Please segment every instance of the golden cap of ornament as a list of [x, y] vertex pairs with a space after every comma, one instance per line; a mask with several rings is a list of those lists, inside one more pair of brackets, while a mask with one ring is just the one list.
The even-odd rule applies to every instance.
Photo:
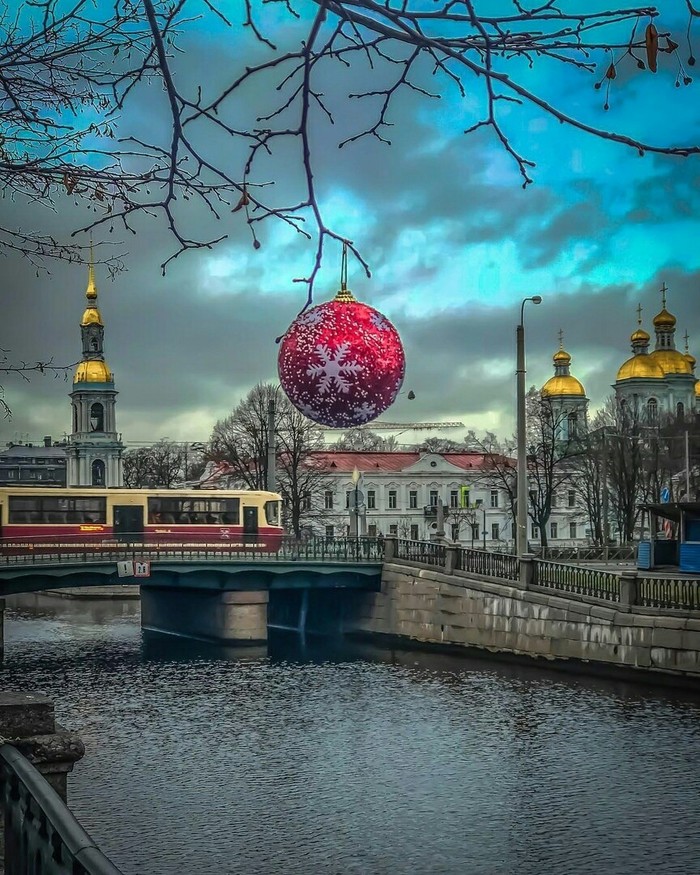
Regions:
[[553, 356], [553, 361], [555, 364], [566, 365], [570, 364], [571, 360], [571, 355], [562, 348], [560, 348]]
[[353, 295], [351, 291], [344, 287], [342, 287], [337, 293], [334, 299], [335, 302], [346, 303], [351, 303], [356, 302], [356, 298]]
[[100, 360], [90, 360], [80, 362], [77, 366], [73, 382], [76, 383], [85, 382], [108, 383], [113, 381], [113, 376], [106, 363]]

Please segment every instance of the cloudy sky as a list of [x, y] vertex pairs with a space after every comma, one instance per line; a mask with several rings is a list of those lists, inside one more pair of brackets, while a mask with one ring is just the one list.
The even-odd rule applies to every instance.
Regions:
[[[669, 309], [678, 317], [677, 345], [687, 329], [691, 350], [700, 359], [700, 157], [676, 158], [645, 154], [570, 129], [538, 110], [503, 103], [500, 108], [504, 128], [519, 152], [536, 163], [533, 184], [523, 191], [516, 166], [489, 129], [463, 134], [483, 113], [483, 86], [468, 80], [466, 99], [427, 76], [427, 86], [441, 90], [441, 100], [429, 100], [414, 92], [400, 91], [389, 114], [391, 147], [370, 139], [338, 150], [337, 142], [375, 119], [377, 100], [343, 99], [346, 93], [373, 87], [371, 74], [360, 64], [348, 71], [336, 63], [325, 67], [323, 89], [329, 96], [337, 124], [314, 120], [313, 145], [320, 204], [327, 224], [353, 240], [373, 269], [370, 280], [351, 262], [350, 286], [357, 297], [387, 314], [403, 337], [407, 361], [405, 388], [416, 391], [414, 402], [402, 395], [383, 418], [401, 421], [461, 420], [466, 427], [443, 435], [460, 439], [468, 428], [511, 433], [514, 419], [514, 331], [522, 297], [540, 293], [544, 304], [527, 309], [528, 382], [540, 385], [551, 375], [559, 328], [594, 408], [609, 395], [617, 369], [628, 356], [639, 302], [647, 330], [660, 305], [660, 284], [669, 286]], [[226, 213], [218, 228], [194, 208], [185, 220], [193, 236], [229, 235], [216, 248], [182, 255], [161, 277], [160, 265], [177, 248], [161, 221], [141, 221], [136, 236], [97, 233], [96, 240], [119, 241], [126, 269], [113, 279], [98, 271], [99, 303], [105, 323], [106, 359], [116, 375], [118, 427], [125, 441], [206, 440], [216, 419], [226, 415], [257, 381], [276, 379], [277, 339], [304, 305], [305, 291], [293, 278], [309, 273], [315, 246], [277, 224], [265, 225], [256, 251], [239, 213]], [[567, 112], [593, 124], [656, 144], [700, 145], [700, 81], [674, 88], [678, 67], [674, 56], [662, 54], [657, 75], [621, 65], [606, 112], [604, 90], [594, 90], [610, 59], [601, 52], [593, 76], [554, 63], [509, 67], [510, 74]], [[50, 358], [61, 364], [78, 360], [87, 269], [57, 264], [38, 274], [27, 262], [7, 254], [2, 261], [2, 346], [16, 362]], [[183, 88], [209, 93], [266, 53], [238, 23], [229, 31], [202, 23], [186, 38], [178, 69]], [[8, 376], [2, 382], [14, 418], [0, 422], [0, 442], [63, 435], [70, 427], [69, 380], [40, 377], [27, 382]], [[56, 211], [0, 200], [1, 222], [62, 234], [86, 222], [79, 210], [59, 201]], [[166, 97], [151, 87], [120, 120], [121, 132], [166, 131]], [[278, 150], [270, 164], [282, 200], [301, 186], [298, 143]], [[317, 284], [314, 302], [329, 300], [338, 288], [340, 251], [330, 246]], [[281, 48], [298, 43], [303, 29], [277, 9], [264, 22]], [[681, 61], [688, 58], [682, 0], [664, 0], [664, 24], [676, 34]], [[246, 92], [243, 106], [263, 116], [278, 96], [263, 79]], [[233, 144], [211, 140], [217, 160], [235, 165], [244, 153]], [[700, 21], [696, 22], [694, 43], [699, 54]], [[231, 16], [240, 16], [239, 3], [229, 3]]]

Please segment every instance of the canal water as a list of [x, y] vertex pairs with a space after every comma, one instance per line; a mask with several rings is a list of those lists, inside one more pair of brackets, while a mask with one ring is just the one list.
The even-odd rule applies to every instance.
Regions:
[[70, 806], [93, 837], [127, 875], [224, 875], [228, 873], [310, 875], [643, 875], [700, 873], [700, 697], [656, 687], [597, 680], [499, 662], [377, 647], [274, 631], [267, 649], [229, 650], [141, 632], [138, 601], [76, 601], [37, 595], [16, 597], [6, 615], [6, 656], [1, 672], [3, 688], [42, 692], [55, 700], [59, 721], [81, 733], [88, 751], [70, 778]]

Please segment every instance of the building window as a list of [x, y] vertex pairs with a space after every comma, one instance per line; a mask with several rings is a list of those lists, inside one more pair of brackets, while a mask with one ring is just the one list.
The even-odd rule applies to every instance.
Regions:
[[92, 472], [92, 486], [105, 486], [105, 463], [101, 460], [95, 460], [92, 464], [91, 474]]
[[377, 537], [377, 525], [375, 524], [369, 524], [368, 527], [367, 531], [368, 537], [375, 538]]
[[398, 528], [397, 524], [391, 524], [389, 527], [389, 532], [390, 536], [396, 537], [398, 533]]
[[331, 539], [335, 538], [334, 537], [334, 525], [326, 525], [325, 528], [325, 534], [326, 538]]
[[676, 406], [676, 412], [677, 418], [682, 419], [684, 418], [684, 405], [682, 402], [678, 402]]
[[411, 524], [410, 527], [410, 539], [413, 540], [418, 540], [418, 525], [416, 524]]
[[569, 537], [574, 540], [577, 536], [577, 524], [573, 522], [569, 524]]
[[568, 490], [568, 507], [576, 507], [576, 494], [575, 490]]
[[475, 502], [475, 506], [477, 509], [483, 507], [483, 499], [476, 499]]
[[568, 439], [572, 439], [577, 436], [578, 426], [577, 414], [574, 412], [569, 413], [567, 421], [568, 425]]
[[450, 490], [450, 507], [455, 508], [459, 507], [459, 490]]
[[301, 511], [310, 511], [312, 505], [311, 498], [311, 494], [307, 492], [301, 496]]
[[558, 523], [553, 521], [550, 525], [550, 536], [553, 540], [554, 539], [558, 538]]
[[478, 541], [480, 536], [480, 527], [478, 523], [471, 523], [471, 532], [472, 540]]
[[90, 410], [90, 423], [91, 431], [98, 432], [104, 431], [104, 409], [102, 403], [92, 403]]
[[512, 522], [511, 527], [511, 536], [513, 539], [517, 538], [517, 526], [516, 522]]
[[459, 541], [460, 528], [459, 524], [451, 524], [451, 537], [453, 541]]
[[531, 527], [531, 537], [534, 541], [535, 540], [539, 539], [539, 529], [536, 525], [532, 524]]
[[376, 494], [375, 490], [368, 490], [367, 495], [367, 509], [376, 509]]
[[647, 414], [648, 420], [652, 422], [656, 421], [658, 412], [658, 401], [654, 398], [650, 398], [647, 402]]
[[429, 503], [431, 507], [436, 507], [438, 503], [438, 490], [430, 490], [429, 495]]
[[389, 490], [388, 495], [388, 509], [397, 509], [397, 490]]
[[490, 493], [490, 508], [497, 508], [499, 505], [499, 494], [497, 489], [492, 489]]
[[556, 493], [552, 493], [551, 496], [551, 501], [550, 505], [552, 509], [557, 507], [557, 498]]
[[351, 508], [351, 498], [353, 491], [354, 490], [347, 490], [345, 494], [346, 495], [345, 508], [347, 509]]
[[416, 509], [418, 506], [418, 494], [417, 490], [410, 490], [409, 493], [409, 509]]
[[332, 490], [325, 490], [324, 495], [324, 508], [328, 510], [329, 509], [333, 509], [334, 503], [334, 494]]
[[500, 537], [500, 523], [492, 523], [491, 528], [491, 540], [498, 540]]

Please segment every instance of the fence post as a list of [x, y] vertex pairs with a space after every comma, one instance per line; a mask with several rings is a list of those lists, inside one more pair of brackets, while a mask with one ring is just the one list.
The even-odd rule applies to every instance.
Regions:
[[452, 574], [454, 571], [457, 564], [457, 546], [446, 546], [445, 551], [445, 567], [444, 569], [446, 574]]
[[[77, 734], [68, 731], [55, 723], [53, 703], [46, 697], [34, 694], [1, 692], [0, 697], [0, 743], [11, 743], [43, 775], [65, 802], [67, 795], [67, 774], [72, 770], [74, 763], [84, 755], [84, 746]], [[5, 858], [5, 812], [0, 808], [0, 871], [5, 871], [8, 862]]]
[[397, 556], [397, 537], [389, 536], [384, 538], [384, 562], [390, 562]]
[[620, 605], [631, 606], [638, 604], [638, 576], [636, 571], [623, 571], [620, 575], [619, 595], [620, 595], [619, 601]]
[[520, 556], [520, 565], [519, 569], [520, 575], [519, 581], [521, 589], [527, 589], [533, 584], [534, 580], [535, 567], [534, 564], [535, 554], [529, 553]]

